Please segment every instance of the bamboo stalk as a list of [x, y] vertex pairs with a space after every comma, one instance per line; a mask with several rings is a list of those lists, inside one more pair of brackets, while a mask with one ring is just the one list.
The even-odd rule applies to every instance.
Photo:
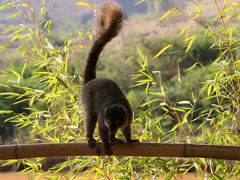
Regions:
[[[197, 157], [219, 159], [240, 160], [240, 146], [223, 146], [211, 145], [189, 144], [181, 144], [159, 143], [134, 143], [130, 144], [118, 144], [112, 146], [113, 155], [118, 156], [137, 156], [160, 157]], [[4, 145], [0, 145], [0, 160], [15, 159], [29, 158], [38, 157], [46, 157], [69, 156], [88, 156], [105, 155], [100, 152], [104, 152], [102, 143], [97, 144], [96, 149], [90, 149], [86, 143], [55, 143], [53, 144], [48, 143], [44, 144], [26, 144]]]

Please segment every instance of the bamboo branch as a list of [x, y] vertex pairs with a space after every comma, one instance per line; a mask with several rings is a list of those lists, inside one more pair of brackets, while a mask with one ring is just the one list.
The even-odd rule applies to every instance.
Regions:
[[[224, 146], [210, 145], [188, 144], [184, 144], [150, 143], [134, 143], [130, 144], [122, 144], [112, 145], [113, 155], [118, 156], [137, 156], [160, 157], [197, 157], [219, 159], [240, 160], [240, 146]], [[45, 157], [68, 156], [90, 156], [103, 155], [103, 146], [101, 143], [97, 144], [97, 149], [90, 149], [86, 143], [55, 143], [51, 144], [47, 143], [45, 144], [26, 144], [4, 145], [0, 145], [0, 160], [15, 159], [29, 158], [38, 157]]]

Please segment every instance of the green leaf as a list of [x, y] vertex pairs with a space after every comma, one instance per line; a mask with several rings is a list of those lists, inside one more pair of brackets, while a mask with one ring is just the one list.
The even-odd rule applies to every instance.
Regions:
[[229, 51], [229, 49], [227, 49], [222, 53], [221, 54], [215, 61], [211, 63], [210, 68], [211, 68], [223, 58], [225, 53]]
[[15, 2], [7, 3], [7, 4], [0, 7], [0, 10], [5, 9], [7, 9], [13, 6], [16, 2], [14, 1]]
[[181, 31], [178, 36], [182, 35], [188, 28], [192, 27], [192, 25], [187, 25], [189, 26], [186, 26], [182, 28], [181, 27]]
[[8, 19], [14, 19], [21, 14], [25, 12], [23, 11], [17, 11], [16, 13], [12, 14], [9, 16], [8, 15]]
[[149, 92], [149, 94], [154, 95], [160, 96], [164, 96], [164, 94], [156, 92]]
[[[141, 49], [138, 45], [137, 47], [138, 53], [140, 55], [141, 59], [145, 61], [145, 58]], [[140, 65], [143, 67], [141, 64]]]
[[160, 21], [163, 19], [173, 11], [177, 8], [172, 8], [172, 9], [165, 13], [162, 17], [157, 20]]
[[231, 3], [234, 7], [239, 6], [240, 6], [239, 3], [234, 2]]
[[135, 4], [136, 5], [137, 5], [142, 3], [146, 0], [142, 0], [140, 1]]
[[60, 84], [61, 84], [66, 88], [68, 88], [68, 86], [61, 78], [57, 77], [56, 78]]
[[44, 10], [45, 4], [45, 0], [43, 0], [42, 3], [41, 11], [41, 15], [44, 16]]
[[0, 114], [9, 114], [14, 112], [10, 110], [0, 110]]
[[152, 103], [160, 100], [161, 99], [156, 99], [149, 101], [139, 106], [139, 107], [143, 107]]
[[225, 9], [226, 5], [228, 1], [229, 0], [224, 0], [223, 9]]
[[197, 62], [198, 63], [194, 63], [192, 66], [185, 70], [187, 72], [195, 68], [199, 63]]
[[8, 45], [2, 45], [4, 46], [0, 46], [0, 52], [8, 48], [10, 46]]
[[88, 36], [91, 41], [93, 39], [92, 36], [91, 32], [88, 32]]
[[191, 106], [191, 102], [189, 101], [181, 101], [176, 103], [181, 104], [190, 104]]
[[169, 48], [172, 47], [172, 44], [168, 44], [170, 45], [165, 46], [158, 54], [153, 57], [153, 59], [157, 58], [159, 56]]
[[189, 38], [187, 39], [191, 39], [189, 43], [185, 52], [186, 54], [188, 52], [191, 47], [193, 43], [196, 39], [198, 36], [199, 35], [194, 35]]
[[46, 29], [47, 28], [48, 33], [50, 33], [52, 21], [50, 20], [48, 20], [45, 24], [44, 28]]
[[93, 5], [88, 3], [80, 2], [74, 2], [75, 4], [84, 6], [93, 7]]
[[16, 26], [14, 25], [10, 25], [12, 26], [7, 26], [7, 27], [3, 29], [2, 34], [5, 34], [11, 30], [16, 28]]
[[176, 111], [185, 112], [185, 110], [184, 109], [172, 107], [173, 110]]
[[25, 71], [27, 63], [27, 61], [25, 61], [24, 66], [22, 70], [21, 74], [22, 78]]
[[24, 102], [24, 101], [28, 101], [28, 99], [22, 99], [22, 100], [12, 103], [12, 105], [18, 104]]
[[81, 32], [79, 30], [78, 35], [80, 38], [83, 38], [83, 36]]
[[5, 92], [4, 93], [0, 93], [0, 95], [4, 96], [8, 95], [9, 96], [20, 96], [20, 94], [19, 93]]
[[22, 76], [20, 74], [13, 70], [11, 70], [15, 75], [21, 79], [22, 79]]

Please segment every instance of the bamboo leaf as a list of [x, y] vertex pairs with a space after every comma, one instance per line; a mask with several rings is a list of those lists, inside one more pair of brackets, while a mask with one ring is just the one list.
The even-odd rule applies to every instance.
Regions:
[[3, 29], [2, 34], [5, 34], [15, 28], [15, 25], [10, 25], [12, 26], [7, 26], [7, 27]]
[[81, 32], [79, 30], [78, 35], [80, 38], [83, 38], [83, 36]]
[[172, 107], [173, 110], [176, 111], [185, 112], [185, 110], [184, 109]]
[[103, 171], [102, 170], [98, 168], [95, 168], [93, 169], [99, 173], [104, 176], [105, 175]]
[[136, 5], [137, 5], [142, 3], [146, 0], [142, 0], [140, 1], [135, 4]]
[[230, 4], [232, 4], [232, 6], [237, 7], [235, 6], [240, 6], [239, 3], [234, 2]]
[[196, 64], [195, 62], [192, 66], [185, 70], [187, 72], [195, 68], [198, 64], [198, 61]]
[[26, 68], [27, 62], [28, 61], [25, 61], [24, 66], [22, 70], [21, 75], [23, 77], [24, 72]]
[[152, 100], [145, 103], [139, 106], [139, 107], [143, 107], [152, 103], [160, 100], [160, 99], [157, 98], [157, 99]]
[[181, 101], [176, 103], [181, 104], [190, 104], [191, 106], [191, 102], [189, 101]]
[[66, 88], [68, 88], [68, 86], [61, 78], [57, 77], [56, 78], [60, 84], [61, 84]]
[[182, 35], [186, 30], [187, 29], [191, 27], [192, 27], [192, 25], [188, 25], [188, 26], [181, 28], [181, 31], [178, 36]]
[[0, 52], [8, 48], [10, 46], [8, 45], [2, 45], [4, 46], [0, 46]]
[[188, 52], [191, 47], [193, 43], [196, 39], [198, 36], [196, 35], [194, 35], [190, 37], [191, 40], [190, 41], [185, 52], [186, 54]]
[[28, 101], [28, 99], [22, 99], [22, 100], [12, 103], [12, 105], [18, 104], [24, 102], [24, 101]]
[[177, 8], [172, 8], [172, 9], [165, 13], [162, 17], [157, 20], [160, 21], [163, 19], [173, 11]]
[[13, 70], [11, 70], [16, 76], [22, 79], [22, 76], [20, 74]]
[[160, 96], [164, 96], [164, 94], [156, 92], [149, 92], [149, 94], [154, 95]]
[[17, 11], [16, 13], [12, 14], [9, 16], [8, 15], [8, 19], [14, 19], [18, 16], [24, 12], [25, 11]]
[[74, 2], [75, 4], [84, 6], [93, 7], [93, 5], [88, 3], [80, 2]]
[[52, 21], [50, 20], [49, 19], [45, 25], [46, 27], [44, 28], [47, 28], [49, 34], [51, 30], [51, 27]]
[[10, 2], [12, 3], [7, 3], [7, 4], [0, 7], [0, 10], [5, 9], [7, 9], [13, 6], [16, 2]]
[[158, 54], [153, 57], [153, 59], [157, 58], [159, 56], [163, 53], [169, 48], [172, 47], [172, 44], [168, 44], [170, 45], [165, 46]]
[[0, 114], [9, 114], [14, 112], [10, 110], [0, 110]]
[[41, 10], [41, 15], [44, 16], [44, 10], [45, 4], [45, 0], [43, 0]]
[[223, 9], [225, 9], [226, 5], [228, 1], [229, 0], [224, 0]]
[[182, 123], [183, 121], [183, 125], [186, 121], [187, 123], [187, 118], [190, 113], [192, 113], [191, 109], [190, 111], [189, 111], [184, 115], [183, 119]]
[[4, 96], [8, 95], [9, 96], [20, 96], [20, 94], [19, 93], [5, 92], [4, 93], [0, 93], [0, 95]]
[[[141, 59], [145, 61], [145, 58], [141, 49], [138, 45], [137, 47], [138, 53], [140, 55]], [[141, 65], [143, 68], [142, 64]], [[139, 61], [139, 63], [140, 63], [140, 62]]]
[[88, 32], [88, 36], [91, 41], [93, 39], [92, 36], [91, 32]]

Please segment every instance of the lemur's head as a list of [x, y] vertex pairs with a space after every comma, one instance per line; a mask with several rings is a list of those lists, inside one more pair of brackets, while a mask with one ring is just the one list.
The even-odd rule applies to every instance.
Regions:
[[114, 132], [115, 131], [119, 128], [123, 127], [126, 124], [127, 120], [127, 110], [125, 106], [119, 103], [115, 104], [114, 104], [106, 108], [105, 109], [105, 125], [109, 128], [110, 132]]

